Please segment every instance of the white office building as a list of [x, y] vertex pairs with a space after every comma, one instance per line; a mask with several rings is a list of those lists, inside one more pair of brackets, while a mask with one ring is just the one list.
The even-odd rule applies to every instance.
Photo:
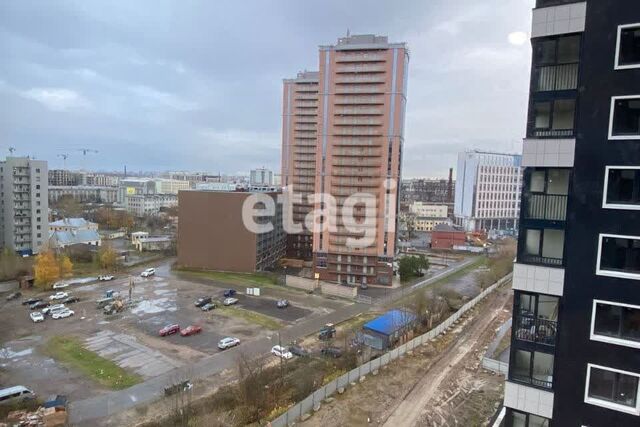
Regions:
[[274, 179], [273, 172], [265, 168], [261, 168], [257, 169], [250, 170], [250, 185], [261, 185], [270, 186], [274, 185]]
[[522, 178], [521, 155], [472, 150], [459, 153], [454, 208], [455, 223], [468, 231], [489, 230], [517, 230], [518, 224]]

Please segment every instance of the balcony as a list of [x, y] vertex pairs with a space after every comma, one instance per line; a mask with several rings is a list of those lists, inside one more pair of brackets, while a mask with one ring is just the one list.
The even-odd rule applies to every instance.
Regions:
[[334, 110], [334, 115], [338, 116], [343, 115], [382, 115], [384, 110], [377, 108], [361, 107], [363, 108], [343, 108]]
[[380, 187], [383, 182], [379, 179], [363, 179], [359, 180], [353, 179], [331, 179], [331, 186], [344, 187]]
[[355, 75], [357, 76], [342, 77], [338, 77], [334, 80], [336, 84], [357, 84], [380, 83], [384, 83], [385, 79], [383, 75]]
[[379, 171], [373, 170], [369, 168], [361, 170], [356, 170], [354, 167], [350, 166], [348, 167], [335, 167], [330, 175], [335, 176], [340, 176], [363, 177], [374, 177], [378, 178], [382, 176]]
[[519, 349], [513, 349], [511, 359], [509, 377], [511, 380], [532, 385], [540, 388], [551, 389], [553, 386], [553, 375], [554, 355], [548, 353], [536, 351], [530, 351]]
[[[295, 99], [297, 101], [317, 101], [312, 104], [316, 105], [318, 99], [318, 95], [316, 94], [304, 94], [300, 93], [302, 94], [296, 94]], [[299, 102], [298, 105], [303, 104], [302, 102]], [[309, 104], [311, 103], [306, 103]]]
[[370, 118], [336, 118], [334, 122], [335, 125], [342, 126], [382, 126], [382, 121], [378, 119]]
[[334, 101], [336, 105], [384, 105], [384, 98], [376, 96], [340, 96]]
[[538, 318], [537, 319], [531, 316], [514, 316], [515, 326], [513, 329], [515, 334], [515, 339], [522, 341], [537, 343], [551, 346], [555, 346], [557, 329], [557, 321]]
[[383, 143], [382, 139], [378, 138], [344, 138], [340, 139], [337, 139], [334, 141], [334, 145], [339, 146], [362, 147], [380, 147]]
[[546, 229], [528, 228], [523, 228], [520, 233], [519, 244], [518, 262], [529, 264], [556, 267], [560, 267], [564, 265], [563, 253], [564, 249], [564, 230], [547, 228]]
[[339, 167], [380, 167], [380, 162], [376, 160], [362, 160], [358, 159], [355, 161], [349, 161], [349, 162], [339, 159], [335, 161], [334, 160], [333, 165]]
[[573, 90], [577, 89], [578, 75], [578, 63], [574, 63], [570, 64], [566, 64], [537, 67], [535, 71], [535, 84], [534, 88], [536, 92], [567, 90]]
[[386, 59], [384, 54], [374, 53], [367, 53], [349, 54], [345, 53], [336, 56], [336, 63], [361, 62], [378, 62], [385, 61]]
[[536, 3], [536, 8], [541, 8], [546, 7], [555, 6], [579, 2], [581, 0], [537, 0]]
[[311, 131], [315, 132], [317, 128], [316, 124], [296, 124], [296, 125], [294, 128], [295, 131]]
[[382, 85], [369, 86], [355, 85], [348, 85], [350, 86], [342, 85], [338, 85], [334, 92], [337, 94], [385, 94], [385, 87]]
[[370, 64], [362, 64], [358, 65], [350, 65], [336, 66], [336, 73], [366, 73], [370, 72], [375, 73], [382, 73], [386, 71], [386, 67], [382, 64], [378, 65]]
[[524, 213], [526, 219], [558, 221], [565, 221], [566, 219], [567, 205], [568, 195], [556, 195], [533, 193], [526, 193], [523, 195]]
[[382, 136], [383, 134], [381, 129], [369, 128], [365, 127], [351, 128], [344, 128], [340, 127], [333, 130], [333, 135], [340, 136]]
[[544, 138], [569, 138], [574, 136], [575, 108], [575, 99], [556, 99], [548, 101], [537, 101], [532, 103], [530, 115], [530, 121], [527, 133], [529, 137]]

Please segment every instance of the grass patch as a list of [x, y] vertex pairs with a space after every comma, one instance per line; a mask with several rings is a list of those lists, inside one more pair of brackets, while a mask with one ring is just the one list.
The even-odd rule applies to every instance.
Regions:
[[182, 274], [211, 279], [225, 283], [245, 286], [248, 285], [269, 286], [273, 286], [277, 285], [277, 281], [276, 276], [266, 273], [240, 273], [216, 271], [202, 271], [186, 269], [176, 269], [176, 271]]
[[142, 378], [136, 374], [131, 374], [121, 368], [115, 363], [98, 355], [95, 353], [84, 348], [76, 338], [65, 336], [56, 336], [47, 341], [44, 347], [44, 353], [58, 361], [68, 366], [81, 372], [103, 386], [115, 390], [125, 389], [141, 382]]
[[213, 313], [228, 317], [233, 317], [241, 319], [249, 323], [258, 325], [271, 330], [276, 330], [280, 329], [282, 325], [280, 321], [272, 317], [255, 312], [236, 307], [229, 307], [221, 306], [223, 307], [216, 308]]

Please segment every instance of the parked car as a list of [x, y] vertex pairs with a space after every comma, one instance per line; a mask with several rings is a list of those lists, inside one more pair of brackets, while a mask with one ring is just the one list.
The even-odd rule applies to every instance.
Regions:
[[195, 325], [191, 325], [181, 330], [180, 333], [181, 336], [188, 336], [200, 333], [202, 331], [202, 327], [200, 326]]
[[29, 306], [37, 302], [43, 301], [39, 298], [32, 297], [22, 301], [22, 305], [29, 305]]
[[224, 297], [227, 298], [232, 297], [236, 295], [237, 291], [233, 289], [226, 289], [223, 294]]
[[114, 276], [112, 275], [100, 275], [98, 278], [99, 281], [110, 281], [114, 279]]
[[58, 311], [52, 313], [52, 317], [53, 319], [57, 319], [69, 317], [74, 315], [75, 314], [74, 311], [67, 309], [66, 310], [62, 310]]
[[62, 282], [58, 282], [53, 285], [53, 289], [63, 289], [68, 287], [69, 285], [69, 283]]
[[335, 336], [336, 332], [335, 326], [331, 323], [327, 323], [320, 331], [318, 337], [321, 340], [327, 340]]
[[6, 388], [0, 390], [0, 403], [12, 403], [26, 401], [30, 400], [35, 398], [35, 394], [32, 390], [20, 385]]
[[289, 351], [294, 355], [301, 357], [305, 357], [309, 356], [309, 352], [298, 344], [294, 344], [289, 347]]
[[277, 307], [280, 308], [285, 308], [289, 306], [289, 301], [285, 299], [281, 299], [277, 301]]
[[329, 346], [321, 349], [321, 352], [323, 355], [335, 358], [338, 358], [342, 356], [342, 351], [343, 350], [338, 347]]
[[155, 268], [147, 268], [141, 273], [141, 277], [149, 277], [153, 275], [155, 275]]
[[80, 301], [80, 298], [75, 296], [70, 296], [62, 301], [63, 304], [68, 304], [78, 302]]
[[166, 326], [159, 331], [159, 335], [161, 336], [165, 336], [174, 334], [179, 332], [181, 330], [180, 329], [179, 325], [175, 324], [171, 325]]
[[41, 312], [37, 311], [33, 311], [35, 312], [31, 312], [30, 315], [31, 320], [35, 323], [42, 322], [45, 320], [44, 316]]
[[293, 354], [283, 346], [275, 345], [277, 346], [272, 347], [271, 352], [274, 356], [280, 357], [286, 360], [293, 358]]
[[69, 296], [68, 293], [64, 292], [58, 292], [50, 296], [49, 297], [50, 300], [58, 300], [66, 298]]
[[10, 301], [18, 298], [22, 296], [21, 292], [15, 292], [10, 294], [6, 297], [6, 301]]
[[224, 350], [240, 344], [240, 340], [238, 338], [232, 337], [225, 337], [218, 342], [218, 347], [220, 350]]
[[368, 285], [365, 283], [361, 283], [360, 285], [360, 289], [362, 290], [366, 290], [368, 289]]
[[42, 314], [47, 315], [47, 314], [51, 314], [53, 311], [57, 311], [63, 309], [67, 308], [66, 307], [63, 303], [59, 304], [50, 305], [42, 310]]
[[48, 302], [39, 300], [28, 307], [32, 310], [36, 310], [44, 308], [48, 306], [49, 304]]
[[224, 299], [223, 304], [226, 306], [234, 305], [235, 304], [239, 301], [237, 298], [231, 298], [233, 297]]
[[201, 310], [204, 311], [209, 311], [214, 309], [217, 308], [217, 304], [210, 302], [201, 307]]
[[210, 297], [201, 297], [197, 299], [194, 304], [197, 307], [203, 307], [203, 306], [212, 302], [212, 298]]

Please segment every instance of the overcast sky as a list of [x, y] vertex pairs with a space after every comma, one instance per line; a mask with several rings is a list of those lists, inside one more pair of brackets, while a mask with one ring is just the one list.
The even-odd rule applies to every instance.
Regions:
[[[530, 57], [529, 31], [532, 0], [441, 0], [217, 1], [87, 1], [2, 0], [0, 6], [0, 158], [13, 146], [16, 154], [35, 156], [49, 161], [50, 169], [64, 166], [59, 154], [68, 153], [67, 167], [112, 170], [188, 170], [219, 171], [232, 174], [263, 166], [279, 170], [281, 144], [282, 78], [295, 76], [298, 70], [318, 68], [318, 44], [332, 44], [347, 32], [388, 35], [391, 42], [407, 42], [411, 50], [403, 176], [445, 176], [449, 166], [455, 166], [457, 151], [473, 148], [520, 152], [525, 127]], [[98, 149], [84, 158], [78, 148]]]

